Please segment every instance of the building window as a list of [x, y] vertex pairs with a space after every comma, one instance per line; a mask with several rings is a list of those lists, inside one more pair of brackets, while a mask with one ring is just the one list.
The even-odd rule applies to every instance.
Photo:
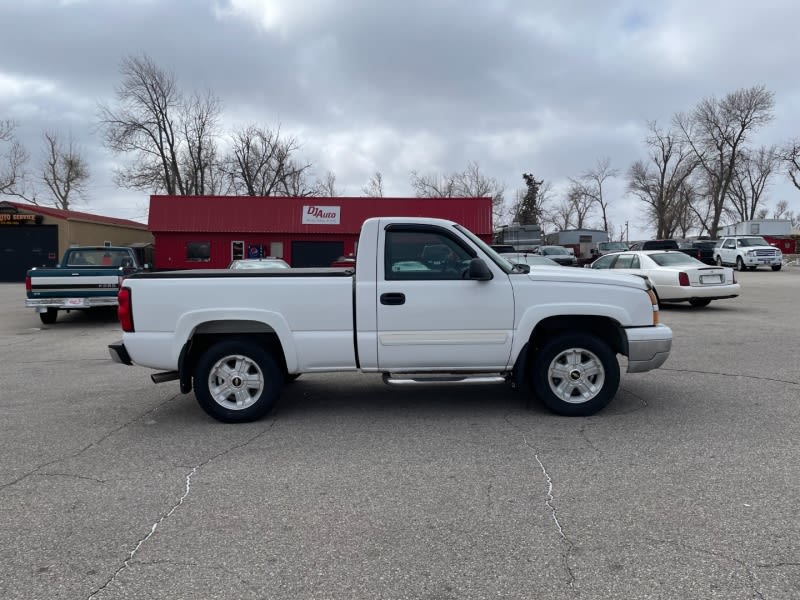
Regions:
[[192, 262], [206, 262], [210, 261], [210, 242], [187, 242], [186, 247], [186, 260]]
[[283, 259], [284, 253], [284, 246], [282, 242], [270, 242], [270, 256], [278, 257]]
[[231, 241], [231, 260], [239, 260], [244, 258], [244, 241]]

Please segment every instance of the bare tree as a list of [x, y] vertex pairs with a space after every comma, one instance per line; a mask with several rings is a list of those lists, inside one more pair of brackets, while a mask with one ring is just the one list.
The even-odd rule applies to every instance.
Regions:
[[282, 137], [279, 129], [274, 131], [252, 124], [235, 132], [232, 136], [232, 145], [230, 153], [224, 161], [226, 171], [231, 179], [233, 188], [239, 195], [258, 196], [270, 196], [283, 195], [298, 196], [315, 194], [313, 187], [306, 184], [307, 171], [311, 167], [310, 163], [296, 163], [292, 157], [299, 149], [299, 144], [294, 137]]
[[363, 193], [368, 197], [384, 197], [383, 181], [382, 174], [377, 170], [370, 178], [366, 185], [362, 189]]
[[648, 150], [648, 159], [635, 161], [628, 171], [628, 190], [647, 205], [646, 213], [651, 224], [655, 225], [656, 237], [660, 239], [668, 237], [675, 231], [677, 215], [681, 213], [680, 208], [685, 208], [681, 203], [680, 191], [698, 164], [688, 143], [674, 131], [661, 129], [654, 120], [647, 124], [650, 133], [645, 140]]
[[114, 153], [133, 155], [129, 165], [116, 170], [115, 179], [120, 186], [136, 189], [164, 192], [170, 195], [184, 195], [210, 192], [205, 182], [220, 180], [210, 172], [215, 169], [217, 128], [220, 109], [218, 100], [208, 92], [205, 96], [194, 95], [187, 100], [179, 89], [175, 76], [158, 67], [148, 56], [124, 58], [121, 65], [122, 82], [116, 87], [116, 107], [100, 104], [100, 122], [105, 131], [105, 143]]
[[324, 179], [317, 182], [317, 195], [330, 198], [336, 197], [340, 195], [336, 188], [336, 175], [331, 171], [327, 171]]
[[753, 220], [757, 212], [759, 204], [771, 178], [778, 169], [780, 162], [778, 151], [775, 146], [768, 147], [762, 146], [754, 152], [743, 150], [735, 168], [728, 193], [733, 209], [733, 215], [741, 221]]
[[491, 197], [494, 220], [500, 220], [504, 213], [504, 198], [505, 186], [493, 178], [487, 177], [481, 173], [478, 162], [470, 162], [464, 172], [455, 172], [448, 175], [421, 175], [414, 170], [411, 174], [411, 184], [417, 197], [426, 198], [481, 197]]
[[78, 147], [70, 137], [64, 143], [55, 132], [44, 132], [45, 146], [45, 155], [42, 166], [41, 179], [50, 191], [52, 195], [52, 200], [55, 207], [65, 210], [69, 210], [75, 196], [82, 197], [86, 192], [86, 186], [89, 179], [89, 171], [88, 166]]
[[710, 221], [702, 223], [713, 238], [717, 235], [732, 181], [735, 176], [736, 168], [749, 134], [773, 119], [774, 95], [761, 85], [731, 92], [720, 101], [713, 97], [705, 99], [689, 114], [676, 114], [675, 123], [680, 129], [686, 141], [691, 147], [699, 163], [705, 182]]
[[31, 201], [31, 196], [25, 192], [26, 185], [25, 176], [25, 167], [29, 157], [27, 152], [17, 139], [14, 133], [17, 124], [9, 120], [2, 120], [0, 124], [0, 195], [16, 196], [24, 200]]
[[800, 140], [793, 140], [784, 145], [779, 152], [779, 158], [783, 163], [787, 175], [795, 187], [800, 191]]
[[181, 113], [183, 141], [180, 158], [181, 170], [184, 175], [183, 179], [187, 194], [194, 195], [212, 194], [220, 191], [214, 187], [215, 173], [219, 168], [217, 154], [218, 123], [221, 107], [218, 98], [208, 92], [202, 96], [196, 93], [183, 103]]
[[609, 203], [603, 194], [603, 185], [607, 179], [618, 176], [619, 170], [610, 168], [610, 158], [606, 157], [598, 160], [595, 167], [582, 173], [578, 179], [572, 179], [573, 184], [579, 186], [582, 195], [590, 200], [600, 208], [602, 219], [602, 227], [604, 231], [608, 232], [609, 228], [608, 216], [607, 215]]

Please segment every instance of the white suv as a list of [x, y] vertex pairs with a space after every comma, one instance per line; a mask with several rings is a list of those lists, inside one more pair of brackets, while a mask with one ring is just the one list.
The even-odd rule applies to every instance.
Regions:
[[769, 244], [762, 236], [732, 236], [722, 238], [714, 250], [714, 259], [716, 264], [720, 266], [725, 265], [735, 266], [740, 272], [748, 268], [754, 270], [761, 265], [769, 265], [774, 272], [780, 270], [782, 266], [782, 254], [779, 249]]

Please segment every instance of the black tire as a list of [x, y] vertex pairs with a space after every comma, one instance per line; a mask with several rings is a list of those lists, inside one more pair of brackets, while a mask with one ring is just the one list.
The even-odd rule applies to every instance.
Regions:
[[772, 265], [771, 267], [772, 271], [780, 271], [782, 266], [783, 265]]
[[214, 344], [201, 356], [195, 368], [193, 385], [197, 401], [206, 413], [217, 420], [228, 423], [246, 422], [256, 420], [264, 416], [272, 409], [280, 394], [284, 381], [284, 373], [270, 353], [260, 346], [247, 340], [232, 340]]
[[57, 321], [58, 309], [54, 308], [48, 308], [46, 312], [40, 313], [39, 314], [40, 319], [43, 324], [53, 324]]
[[741, 272], [746, 270], [746, 268], [741, 257], [737, 257], [736, 260], [736, 269]]
[[718, 266], [723, 266], [723, 262], [722, 261], [721, 256], [718, 255], [715, 260], [715, 264]]
[[556, 336], [536, 352], [530, 367], [530, 380], [534, 393], [551, 411], [564, 416], [589, 416], [604, 408], [613, 398], [619, 386], [620, 376], [619, 366], [615, 353], [607, 344], [594, 335], [577, 333], [564, 333]]
[[710, 304], [711, 300], [706, 298], [694, 298], [689, 300], [689, 304], [694, 307], [704, 307]]

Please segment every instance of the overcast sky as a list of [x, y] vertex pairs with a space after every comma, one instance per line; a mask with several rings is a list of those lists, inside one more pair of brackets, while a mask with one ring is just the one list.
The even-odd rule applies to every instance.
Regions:
[[[754, 138], [754, 143], [780, 143], [800, 135], [800, 78], [797, 74], [799, 42], [797, 0], [667, 0], [661, 1], [409, 0], [0, 0], [0, 119], [16, 120], [18, 135], [36, 162], [42, 154], [41, 132], [52, 129], [77, 140], [91, 167], [91, 187], [89, 201], [75, 207], [89, 212], [144, 221], [148, 194], [116, 188], [110, 173], [117, 158], [104, 149], [97, 125], [97, 103], [112, 101], [123, 57], [144, 54], [175, 75], [183, 92], [212, 90], [222, 101], [226, 129], [253, 120], [295, 135], [302, 145], [300, 156], [313, 163], [317, 176], [334, 171], [339, 195], [359, 195], [373, 172], [382, 172], [386, 196], [411, 196], [410, 171], [431, 174], [463, 171], [471, 160], [486, 174], [505, 184], [509, 202], [523, 185], [522, 173], [530, 172], [562, 191], [567, 181], [606, 157], [624, 175], [608, 183], [606, 194], [611, 203], [610, 220], [618, 228], [629, 220], [631, 240], [652, 233], [642, 217], [641, 203], [625, 193], [624, 174], [634, 160], [645, 157], [645, 124], [650, 119], [666, 125], [675, 112], [690, 110], [705, 97], [721, 97], [740, 88], [763, 85], [775, 94], [775, 120]], [[769, 206], [784, 198], [796, 212], [800, 211], [800, 193], [778, 176], [769, 193]]]

